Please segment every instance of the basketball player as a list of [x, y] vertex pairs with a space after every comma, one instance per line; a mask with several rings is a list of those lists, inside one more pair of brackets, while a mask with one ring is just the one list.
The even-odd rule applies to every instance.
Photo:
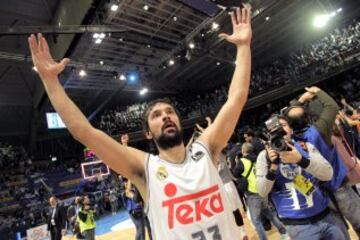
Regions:
[[59, 64], [52, 59], [45, 39], [40, 33], [37, 38], [33, 35], [28, 39], [34, 64], [38, 71], [50, 100], [74, 138], [95, 151], [96, 155], [115, 171], [131, 180], [138, 188], [147, 206], [149, 219], [151, 223], [153, 238], [157, 240], [176, 240], [193, 239], [222, 240], [236, 239], [240, 234], [238, 228], [233, 220], [232, 212], [226, 199], [223, 185], [212, 160], [217, 159], [234, 131], [241, 112], [247, 99], [250, 80], [251, 64], [251, 55], [250, 46], [252, 34], [251, 25], [251, 10], [246, 7], [230, 13], [233, 27], [233, 35], [228, 35], [224, 33], [218, 35], [236, 46], [236, 65], [226, 102], [210, 127], [206, 129], [196, 142], [191, 145], [192, 152], [186, 150], [182, 138], [182, 130], [179, 117], [172, 105], [165, 101], [157, 101], [150, 103], [144, 114], [145, 137], [154, 141], [159, 151], [158, 156], [151, 155], [134, 148], [123, 146], [103, 132], [93, 127], [86, 118], [66, 94], [57, 77], [64, 69], [70, 59], [63, 59]]

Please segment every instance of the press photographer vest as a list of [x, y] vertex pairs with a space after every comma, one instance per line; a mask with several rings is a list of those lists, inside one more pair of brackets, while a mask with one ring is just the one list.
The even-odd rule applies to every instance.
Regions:
[[94, 212], [91, 210], [87, 211], [89, 212], [87, 213], [81, 210], [82, 213], [87, 214], [87, 217], [85, 222], [82, 221], [79, 217], [78, 215], [77, 220], [79, 224], [80, 231], [83, 232], [87, 230], [94, 229], [96, 227], [96, 223], [94, 219]]
[[243, 177], [249, 176], [247, 178], [248, 182], [248, 188], [247, 190], [252, 193], [258, 193], [257, 189], [256, 188], [256, 174], [255, 176], [256, 163], [254, 163], [250, 173], [249, 175], [248, 174], [249, 172], [252, 164], [251, 160], [249, 160], [245, 158], [241, 158], [241, 160], [244, 166], [244, 170], [242, 174]]

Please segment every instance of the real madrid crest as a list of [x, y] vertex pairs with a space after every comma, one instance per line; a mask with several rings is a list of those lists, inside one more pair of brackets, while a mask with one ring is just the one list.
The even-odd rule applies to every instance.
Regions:
[[280, 164], [279, 166], [281, 175], [287, 179], [292, 180], [296, 177], [296, 176], [301, 174], [301, 169], [298, 165], [294, 164]]
[[198, 161], [206, 154], [204, 152], [199, 151], [191, 155], [191, 157], [194, 161]]
[[168, 173], [165, 167], [164, 166], [160, 166], [159, 168], [158, 166], [158, 169], [156, 173], [157, 178], [161, 181], [165, 180], [168, 177]]

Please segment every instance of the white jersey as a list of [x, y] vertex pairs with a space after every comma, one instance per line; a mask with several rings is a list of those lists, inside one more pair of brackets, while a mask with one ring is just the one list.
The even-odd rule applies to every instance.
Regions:
[[192, 144], [191, 150], [187, 150], [185, 161], [181, 164], [173, 164], [161, 159], [157, 156], [149, 155], [146, 165], [146, 173], [148, 189], [147, 202], [147, 213], [152, 229], [152, 236], [154, 240], [225, 240], [234, 239], [240, 235], [239, 227], [236, 226], [232, 210], [228, 202], [222, 181], [213, 163], [208, 150], [204, 145], [197, 141]]

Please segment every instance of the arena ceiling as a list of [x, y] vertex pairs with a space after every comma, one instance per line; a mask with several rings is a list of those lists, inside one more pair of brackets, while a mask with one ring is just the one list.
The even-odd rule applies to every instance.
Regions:
[[[0, 136], [13, 136], [27, 137], [45, 129], [44, 113], [52, 110], [36, 72], [32, 70], [25, 32], [30, 30], [45, 29], [49, 32], [72, 26], [69, 30], [81, 31], [80, 25], [102, 26], [98, 33], [105, 32], [100, 41], [90, 32], [71, 34], [47, 34], [51, 49], [56, 59], [60, 59], [65, 56], [72, 58], [72, 65], [67, 68], [61, 79], [68, 93], [90, 119], [110, 104], [126, 104], [166, 94], [197, 92], [203, 92], [230, 81], [233, 66], [235, 51], [233, 47], [217, 38], [219, 31], [230, 32], [230, 23], [226, 9], [213, 10], [214, 16], [210, 16], [191, 7], [178, 0], [80, 0], [76, 1], [66, 0], [0, 0]], [[346, 21], [359, 15], [360, 2], [356, 0], [308, 0], [252, 0], [254, 37], [253, 42], [253, 53], [254, 65], [260, 66], [324, 34], [336, 26], [335, 22], [325, 30], [317, 31], [311, 28], [311, 20], [315, 14], [340, 8], [344, 9], [337, 22]], [[138, 91], [146, 87], [149, 91], [148, 96], [140, 96]], [[131, 84], [130, 77], [133, 73], [139, 80]], [[115, 1], [118, 6], [117, 11], [111, 11], [111, 7]], [[86, 76], [79, 77], [80, 70], [86, 70]], [[218, 24], [220, 30], [213, 29], [214, 21]], [[127, 80], [120, 80], [121, 75], [127, 76]], [[194, 43], [195, 48], [190, 49], [189, 43]], [[170, 59], [174, 61], [175, 65], [169, 66]]]

